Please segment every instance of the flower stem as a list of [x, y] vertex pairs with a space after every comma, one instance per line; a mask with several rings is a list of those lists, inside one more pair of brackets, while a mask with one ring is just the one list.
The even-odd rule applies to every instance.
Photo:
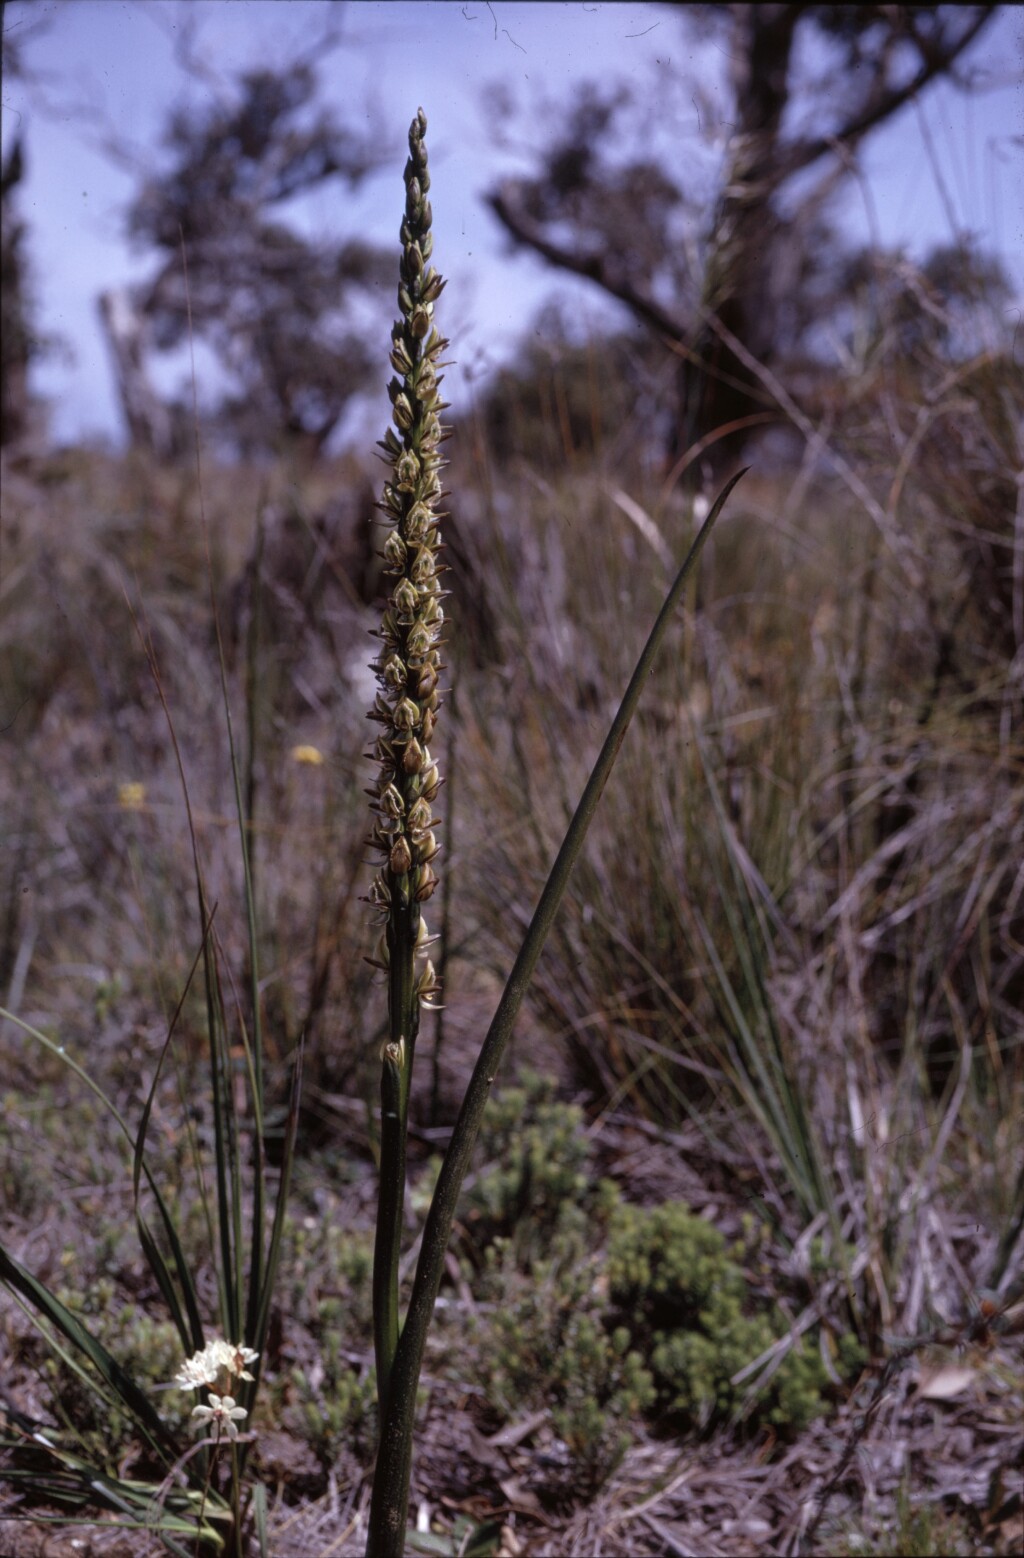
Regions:
[[724, 487], [674, 581], [649, 636], [551, 870], [478, 1057], [442, 1166], [428, 1214], [410, 1302], [391, 1370], [371, 1502], [367, 1558], [401, 1558], [406, 1549], [406, 1523], [416, 1397], [428, 1329], [444, 1270], [445, 1257], [459, 1195], [495, 1076], [523, 998], [656, 655], [706, 541], [741, 471]]

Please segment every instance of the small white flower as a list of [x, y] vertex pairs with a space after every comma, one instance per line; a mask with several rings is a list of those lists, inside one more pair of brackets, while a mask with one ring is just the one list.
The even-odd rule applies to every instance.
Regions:
[[211, 1392], [208, 1405], [195, 1406], [191, 1415], [196, 1425], [204, 1427], [208, 1425], [216, 1437], [220, 1437], [225, 1432], [231, 1440], [237, 1437], [239, 1424], [243, 1422], [247, 1416], [247, 1410], [236, 1405], [234, 1398], [229, 1395], [219, 1396]]
[[259, 1353], [240, 1344], [222, 1344], [230, 1355], [230, 1361], [224, 1365], [233, 1377], [243, 1380], [252, 1381], [254, 1376], [247, 1371], [247, 1365], [257, 1361]]
[[233, 1344], [218, 1338], [186, 1361], [174, 1379], [174, 1385], [184, 1389], [196, 1389], [215, 1385], [222, 1371], [232, 1378], [251, 1381], [254, 1377], [245, 1367], [256, 1360], [260, 1354], [239, 1343]]
[[186, 1361], [174, 1378], [174, 1384], [183, 1389], [196, 1389], [216, 1383], [219, 1364], [212, 1354], [212, 1347], [207, 1347]]

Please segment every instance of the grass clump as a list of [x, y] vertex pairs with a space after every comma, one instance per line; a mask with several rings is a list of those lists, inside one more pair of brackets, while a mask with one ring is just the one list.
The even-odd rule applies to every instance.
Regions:
[[906, 1481], [896, 1495], [895, 1521], [879, 1532], [849, 1531], [837, 1540], [834, 1550], [842, 1558], [955, 1558], [959, 1555], [972, 1555], [978, 1551], [978, 1543], [964, 1520], [947, 1512], [940, 1503], [915, 1503], [912, 1499]]

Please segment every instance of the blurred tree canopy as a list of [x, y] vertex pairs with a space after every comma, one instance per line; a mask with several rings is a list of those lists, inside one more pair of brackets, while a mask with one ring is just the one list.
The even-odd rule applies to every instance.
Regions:
[[0, 168], [0, 211], [2, 215], [2, 237], [0, 241], [0, 445], [15, 444], [25, 431], [28, 419], [27, 373], [32, 347], [32, 337], [25, 286], [24, 225], [14, 209], [13, 192], [22, 178], [23, 168], [22, 142], [19, 136], [12, 145], [9, 155]]
[[[28, 372], [31, 361], [43, 356], [56, 343], [41, 336], [35, 325], [35, 310], [26, 245], [27, 227], [18, 209], [17, 191], [25, 176], [25, 137], [22, 129], [13, 139], [6, 157], [0, 160], [0, 447], [18, 444], [31, 430], [34, 407], [29, 390]], [[22, 48], [26, 37], [6, 25], [6, 0], [0, 0], [0, 44], [3, 80], [26, 77]]]
[[[225, 441], [247, 455], [273, 448], [289, 436], [318, 454], [337, 425], [351, 397], [365, 387], [373, 363], [366, 333], [391, 272], [390, 256], [361, 240], [319, 241], [304, 236], [286, 218], [290, 204], [334, 178], [353, 188], [379, 163], [378, 148], [337, 121], [331, 112], [313, 107], [317, 75], [308, 60], [241, 74], [233, 102], [213, 101], [198, 112], [181, 107], [172, 113], [165, 136], [169, 164], [144, 182], [128, 210], [129, 233], [140, 245], [158, 250], [162, 263], [152, 283], [136, 291], [131, 301], [145, 334], [144, 351], [174, 349], [192, 334], [210, 347], [231, 386], [212, 410], [212, 422]], [[111, 338], [122, 366], [140, 354], [136, 344], [118, 346]], [[125, 299], [105, 308], [104, 319], [125, 319]], [[122, 399], [138, 401], [137, 387], [127, 393], [122, 381]]]
[[[778, 416], [757, 366], [770, 367], [804, 348], [836, 279], [824, 274], [837, 249], [826, 211], [829, 198], [850, 173], [862, 142], [941, 77], [967, 84], [962, 57], [998, 9], [993, 5], [936, 6], [737, 4], [687, 6], [686, 22], [726, 54], [732, 103], [716, 195], [702, 215], [684, 186], [685, 143], [680, 132], [677, 156], [669, 165], [649, 155], [623, 161], [615, 126], [630, 100], [623, 87], [590, 86], [577, 97], [532, 176], [509, 179], [489, 193], [489, 204], [511, 237], [558, 267], [585, 277], [670, 343], [679, 358], [677, 405], [669, 454], [673, 458], [705, 440], [703, 466], [708, 475], [736, 459], [755, 426]], [[680, 216], [696, 217], [701, 231], [695, 250], [682, 242]]]

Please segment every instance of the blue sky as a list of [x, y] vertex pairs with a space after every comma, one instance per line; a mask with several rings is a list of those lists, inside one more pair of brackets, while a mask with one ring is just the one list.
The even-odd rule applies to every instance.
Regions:
[[[450, 281], [444, 316], [457, 361], [447, 385], [455, 403], [498, 360], [552, 292], [568, 298], [595, 329], [609, 314], [591, 288], [559, 278], [531, 256], [513, 255], [480, 196], [501, 174], [530, 168], [530, 150], [544, 143], [545, 106], [568, 102], [579, 81], [624, 79], [664, 112], [695, 188], [709, 190], [728, 106], [723, 57], [715, 47], [695, 42], [682, 17], [661, 4], [491, 0], [353, 0], [341, 8], [343, 45], [323, 61], [322, 94], [354, 122], [369, 126], [393, 155], [353, 200], [327, 188], [306, 206], [304, 220], [323, 233], [361, 231], [388, 244], [396, 241], [405, 130], [419, 103], [429, 113], [437, 262]], [[175, 60], [173, 39], [187, 16], [197, 25], [206, 74], [228, 86], [233, 71], [285, 57], [307, 44], [337, 8], [328, 0], [99, 0], [25, 0], [7, 5], [4, 25], [30, 34], [23, 56], [36, 81], [4, 81], [3, 145], [19, 126], [27, 136], [28, 176], [20, 191], [43, 329], [63, 339], [67, 349], [41, 367], [34, 383], [52, 402], [51, 426], [59, 440], [121, 435], [112, 378], [95, 310], [101, 288], [150, 275], [154, 259], [130, 251], [123, 238], [122, 213], [135, 185], [132, 173], [104, 153], [99, 142], [112, 137], [145, 167], [156, 159], [159, 134], [172, 103], [204, 101], [210, 82], [188, 77]], [[1007, 7], [972, 56], [996, 85], [970, 100], [941, 85], [867, 144], [861, 180], [851, 185], [841, 213], [850, 236], [905, 248], [916, 258], [958, 226], [1000, 253], [1024, 296], [1024, 93], [1024, 10]], [[184, 366], [175, 362], [163, 371], [168, 387], [180, 379]], [[365, 417], [368, 432], [383, 414], [374, 406]], [[507, 121], [501, 111], [509, 98], [518, 111]]]

